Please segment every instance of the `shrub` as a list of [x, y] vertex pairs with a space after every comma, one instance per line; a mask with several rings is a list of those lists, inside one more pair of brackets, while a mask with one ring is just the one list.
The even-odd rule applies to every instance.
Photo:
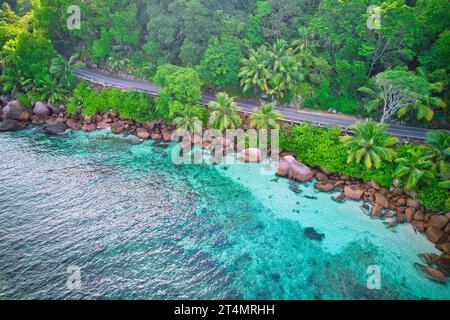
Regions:
[[88, 116], [93, 115], [99, 112], [105, 112], [109, 110], [113, 110], [119, 113], [121, 117], [143, 122], [150, 121], [156, 118], [154, 107], [154, 100], [148, 94], [131, 90], [125, 92], [118, 89], [104, 89], [99, 92], [89, 86], [88, 82], [80, 82], [75, 89], [72, 94], [67, 105], [67, 111], [69, 115], [81, 108], [83, 109], [83, 114]]
[[430, 208], [438, 210], [446, 209], [444, 210], [450, 210], [449, 202], [450, 196], [450, 191], [439, 187], [436, 180], [431, 183], [421, 188], [418, 193], [419, 195], [419, 199], [426, 208]]

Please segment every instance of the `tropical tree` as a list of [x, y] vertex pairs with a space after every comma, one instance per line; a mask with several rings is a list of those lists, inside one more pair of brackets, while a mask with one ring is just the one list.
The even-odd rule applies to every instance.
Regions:
[[[425, 119], [430, 122], [434, 117], [434, 112], [433, 107], [437, 107], [442, 109], [446, 109], [447, 105], [441, 98], [433, 95], [442, 92], [444, 86], [441, 82], [433, 83], [426, 82], [428, 87], [425, 92], [421, 94], [416, 101], [411, 104], [401, 107], [398, 112], [398, 116], [402, 117], [410, 113], [419, 120]], [[426, 74], [427, 72], [425, 68], [420, 67], [416, 69], [420, 77], [426, 80]]]
[[250, 127], [260, 129], [279, 128], [280, 124], [277, 122], [282, 118], [282, 114], [274, 110], [272, 104], [263, 104], [259, 108], [255, 108], [253, 113], [250, 117]]
[[450, 134], [444, 131], [432, 131], [427, 134], [427, 138], [426, 142], [429, 147], [426, 151], [427, 154], [432, 156], [437, 169], [440, 174], [445, 177], [449, 173], [450, 153]]
[[36, 91], [39, 95], [39, 99], [45, 101], [49, 101], [47, 102], [53, 103], [57, 102], [65, 98], [68, 94], [68, 90], [64, 86], [62, 82], [59, 82], [53, 79], [48, 75], [36, 83]]
[[389, 70], [378, 74], [375, 78], [375, 88], [361, 87], [359, 91], [368, 95], [370, 99], [365, 106], [367, 112], [370, 113], [378, 110], [381, 105], [382, 115], [381, 122], [383, 123], [395, 116], [404, 116], [409, 110], [414, 110], [418, 119], [426, 118], [430, 122], [435, 114], [431, 106], [445, 107], [445, 103], [439, 98], [431, 96], [433, 93], [440, 92], [441, 84], [430, 84], [424, 77], [416, 75], [410, 72], [401, 70]]
[[216, 95], [217, 101], [209, 102], [209, 107], [212, 111], [210, 115], [209, 122], [210, 127], [218, 130], [223, 131], [227, 129], [235, 129], [240, 125], [242, 121], [238, 113], [240, 109], [234, 101], [234, 99], [229, 97], [227, 93], [221, 92]]
[[415, 149], [412, 148], [406, 152], [408, 153], [407, 157], [399, 158], [395, 160], [398, 165], [395, 176], [402, 179], [406, 190], [413, 190], [418, 186], [435, 178], [434, 173], [433, 175], [434, 165], [432, 160], [433, 156], [431, 155], [427, 155], [423, 149], [419, 148]]
[[195, 106], [187, 105], [183, 104], [178, 101], [174, 101], [173, 103], [174, 105], [170, 108], [179, 110], [176, 117], [174, 118], [173, 122], [179, 129], [189, 133], [192, 134], [196, 133], [201, 132], [202, 128], [202, 122], [200, 118], [201, 110], [201, 106]]
[[341, 137], [341, 141], [350, 149], [347, 160], [348, 163], [355, 162], [359, 164], [363, 158], [365, 166], [369, 170], [373, 168], [371, 167], [380, 168], [383, 161], [392, 161], [396, 156], [396, 152], [389, 147], [398, 143], [400, 141], [395, 137], [384, 134], [388, 127], [387, 125], [379, 124], [370, 119], [367, 123], [360, 122], [349, 128], [355, 132], [355, 136], [347, 136]]
[[268, 94], [269, 90], [269, 82], [272, 77], [272, 71], [273, 71], [270, 67], [270, 53], [265, 46], [261, 46], [256, 50], [250, 50], [248, 58], [244, 58], [241, 62], [242, 66], [239, 73], [240, 82], [244, 92], [248, 92], [252, 88], [255, 93], [259, 92]]
[[127, 58], [117, 54], [117, 55], [110, 56], [107, 61], [108, 66], [113, 70], [116, 71], [125, 69], [130, 63], [130, 60]]
[[49, 71], [54, 76], [56, 80], [63, 83], [67, 88], [71, 88], [75, 86], [76, 82], [74, 74], [74, 69], [84, 67], [84, 63], [77, 61], [80, 55], [76, 54], [70, 57], [68, 61], [61, 55], [51, 60], [51, 63]]
[[33, 86], [33, 81], [23, 76], [21, 72], [14, 69], [15, 68], [8, 67], [3, 70], [3, 74], [0, 77], [0, 84], [2, 85], [1, 90], [6, 93], [10, 93], [13, 97], [17, 92], [27, 92], [32, 90]]

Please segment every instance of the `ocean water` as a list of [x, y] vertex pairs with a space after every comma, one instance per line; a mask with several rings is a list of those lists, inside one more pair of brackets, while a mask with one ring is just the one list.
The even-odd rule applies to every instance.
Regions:
[[[260, 164], [220, 165], [174, 165], [170, 159], [171, 147], [164, 149], [152, 145], [152, 141], [139, 142], [135, 136], [116, 136], [105, 130], [91, 133], [71, 132], [59, 137], [26, 131], [0, 134], [0, 299], [366, 299], [450, 299], [450, 287], [425, 278], [415, 270], [413, 264], [420, 261], [416, 254], [436, 251], [431, 243], [406, 224], [389, 231], [379, 220], [372, 220], [361, 212], [359, 203], [348, 201], [340, 205], [332, 201], [329, 194], [316, 193], [312, 183], [298, 185], [304, 192], [297, 194], [289, 190], [289, 180], [260, 174]], [[367, 286], [369, 266], [379, 267], [381, 290], [370, 290]], [[321, 242], [308, 239], [303, 233], [306, 227], [312, 227], [326, 236]], [[74, 267], [80, 269], [80, 286], [75, 288], [67, 285]], [[304, 195], [318, 197], [308, 200]]]

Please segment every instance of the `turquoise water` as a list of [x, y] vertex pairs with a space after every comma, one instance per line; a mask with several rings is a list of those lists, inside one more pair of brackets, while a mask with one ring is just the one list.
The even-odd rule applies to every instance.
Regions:
[[[139, 142], [136, 137], [114, 136], [107, 131], [69, 133], [61, 138], [23, 131], [0, 134], [0, 298], [25, 299], [101, 298], [144, 299], [420, 299], [425, 298], [450, 299], [450, 288], [423, 278], [412, 266], [420, 252], [436, 252], [432, 245], [406, 225], [399, 226], [394, 232], [385, 228], [379, 220], [372, 220], [363, 214], [356, 202], [336, 203], [331, 201], [329, 194], [314, 193], [313, 183], [300, 185], [304, 192], [298, 195], [289, 190], [288, 180], [260, 174], [260, 164], [243, 164], [234, 166], [174, 165], [170, 157], [171, 150], [154, 147], [151, 141]], [[367, 290], [367, 267], [377, 265], [381, 272], [381, 290]], [[81, 267], [81, 288], [72, 291], [67, 287], [68, 269], [71, 265]], [[322, 242], [313, 241], [304, 236], [305, 227], [313, 227], [326, 236]], [[306, 199], [304, 195], [317, 196], [317, 200]]]

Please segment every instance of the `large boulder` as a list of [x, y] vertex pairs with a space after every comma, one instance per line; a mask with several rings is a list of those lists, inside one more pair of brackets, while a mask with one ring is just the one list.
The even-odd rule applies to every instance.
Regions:
[[417, 209], [420, 209], [420, 203], [416, 200], [409, 198], [407, 200], [407, 206], [410, 207]]
[[136, 134], [138, 138], [145, 140], [149, 139], [151, 135], [146, 129], [142, 128], [138, 128], [136, 131]]
[[80, 130], [82, 128], [82, 124], [78, 121], [72, 118], [71, 118], [66, 121], [66, 123], [67, 127], [74, 130]]
[[373, 181], [369, 181], [367, 184], [368, 187], [373, 189], [377, 190], [377, 191], [381, 189], [381, 188], [377, 183]]
[[36, 117], [41, 120], [46, 120], [48, 117], [50, 113], [50, 110], [44, 102], [38, 101], [35, 105], [33, 109], [33, 112]]
[[328, 181], [329, 179], [327, 175], [322, 172], [318, 171], [315, 177], [317, 181], [321, 182]]
[[111, 124], [111, 132], [115, 134], [119, 134], [123, 132], [125, 130], [125, 126], [124, 122], [120, 121], [114, 122], [116, 123]]
[[256, 148], [250, 148], [248, 149], [242, 150], [241, 155], [242, 155], [242, 159], [246, 162], [257, 163], [255, 162], [260, 162], [262, 159], [262, 152], [260, 149]]
[[440, 246], [443, 251], [447, 254], [450, 255], [450, 242], [446, 242], [448, 243], [445, 243]]
[[0, 98], [0, 106], [6, 106], [11, 100], [11, 96], [9, 95], [1, 95]]
[[361, 200], [362, 197], [365, 192], [360, 186], [356, 185], [352, 185], [350, 186], [346, 186], [344, 189], [344, 193], [346, 197], [347, 198], [355, 200]]
[[428, 225], [436, 227], [438, 229], [443, 230], [448, 223], [449, 221], [445, 215], [433, 215], [432, 217], [431, 215], [429, 222], [428, 220]]
[[415, 216], [415, 209], [413, 208], [408, 208], [405, 210], [406, 218], [407, 222], [410, 223], [414, 220]]
[[22, 122], [26, 122], [30, 119], [30, 115], [29, 113], [22, 104], [18, 101], [10, 101], [3, 109], [3, 119], [6, 120], [8, 119]]
[[97, 129], [97, 127], [96, 123], [84, 123], [81, 129], [84, 131], [89, 132], [93, 131]]
[[438, 243], [443, 237], [444, 236], [444, 232], [440, 229], [437, 228], [433, 226], [429, 226], [427, 230], [426, 231], [427, 238], [432, 242], [434, 243]]
[[166, 142], [171, 142], [172, 140], [172, 131], [171, 131], [168, 129], [164, 129], [162, 133], [163, 135], [163, 141]]
[[385, 195], [379, 192], [375, 193], [375, 203], [379, 204], [380, 205], [385, 208], [389, 208], [389, 203]]
[[66, 129], [65, 125], [62, 123], [54, 123], [56, 124], [48, 125], [44, 125], [43, 131], [48, 134], [55, 135], [59, 135], [64, 133]]
[[24, 124], [20, 122], [15, 120], [8, 119], [1, 122], [0, 123], [0, 132], [7, 131], [12, 131], [19, 130], [24, 128]]
[[296, 180], [301, 182], [305, 182], [309, 181], [314, 177], [315, 173], [308, 167], [294, 158], [293, 156], [286, 156], [281, 158], [278, 166], [277, 175], [287, 177], [291, 179]]

